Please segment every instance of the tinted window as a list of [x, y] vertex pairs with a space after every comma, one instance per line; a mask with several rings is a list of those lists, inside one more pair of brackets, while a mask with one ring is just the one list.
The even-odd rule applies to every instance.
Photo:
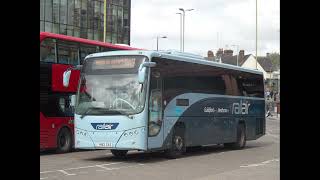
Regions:
[[224, 81], [221, 76], [213, 77], [215, 76], [185, 76], [181, 77], [174, 77], [166, 78], [165, 81], [165, 89], [168, 91], [178, 91], [186, 93], [188, 92], [199, 93], [217, 94], [221, 94], [224, 95], [226, 90]]
[[261, 75], [252, 74], [248, 73], [241, 73], [237, 78], [237, 84], [239, 88], [241, 95], [251, 97], [258, 97], [263, 98], [264, 96], [264, 91], [263, 76]]
[[186, 93], [200, 93], [213, 94], [226, 95], [237, 96], [260, 97], [264, 98], [264, 93], [263, 76], [261, 75], [245, 72], [217, 67], [211, 66], [192, 63], [188, 63], [180, 61], [176, 61], [168, 59], [153, 58], [152, 61], [156, 62], [157, 66], [153, 69], [157, 69], [162, 73], [164, 80], [164, 97], [169, 100], [181, 94]]

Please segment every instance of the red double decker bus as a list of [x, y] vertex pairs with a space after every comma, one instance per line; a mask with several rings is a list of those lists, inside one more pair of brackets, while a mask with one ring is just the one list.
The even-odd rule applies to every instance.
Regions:
[[81, 64], [86, 56], [93, 53], [100, 52], [120, 50], [138, 50], [135, 48], [119, 45], [115, 45], [110, 43], [105, 43], [92, 40], [45, 32], [40, 32], [40, 150], [49, 149], [56, 149], [57, 152], [62, 153], [70, 151], [73, 146], [74, 131], [73, 130], [73, 109], [70, 105], [71, 97], [76, 91], [80, 73], [79, 71], [75, 70], [70, 77], [70, 83], [67, 88], [63, 86], [62, 74], [69, 67]]

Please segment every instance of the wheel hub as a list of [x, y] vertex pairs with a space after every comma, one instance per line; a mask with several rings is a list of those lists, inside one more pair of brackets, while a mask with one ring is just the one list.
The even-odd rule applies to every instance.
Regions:
[[183, 146], [183, 139], [179, 136], [175, 136], [175, 140], [174, 141], [176, 149], [181, 150]]

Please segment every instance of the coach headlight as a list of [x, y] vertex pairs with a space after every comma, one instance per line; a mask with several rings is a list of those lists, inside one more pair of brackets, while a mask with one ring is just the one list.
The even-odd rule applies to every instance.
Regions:
[[160, 130], [160, 126], [154, 122], [150, 122], [149, 125], [149, 136], [154, 136], [158, 134]]

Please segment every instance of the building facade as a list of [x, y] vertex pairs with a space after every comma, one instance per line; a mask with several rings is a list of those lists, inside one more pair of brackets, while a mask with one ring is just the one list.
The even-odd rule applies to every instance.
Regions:
[[[104, 41], [104, 0], [40, 0], [40, 31], [50, 32], [88, 39], [100, 41]], [[130, 45], [130, 24], [131, 4], [131, 0], [106, 0], [106, 42], [110, 42], [116, 44], [126, 44]]]

